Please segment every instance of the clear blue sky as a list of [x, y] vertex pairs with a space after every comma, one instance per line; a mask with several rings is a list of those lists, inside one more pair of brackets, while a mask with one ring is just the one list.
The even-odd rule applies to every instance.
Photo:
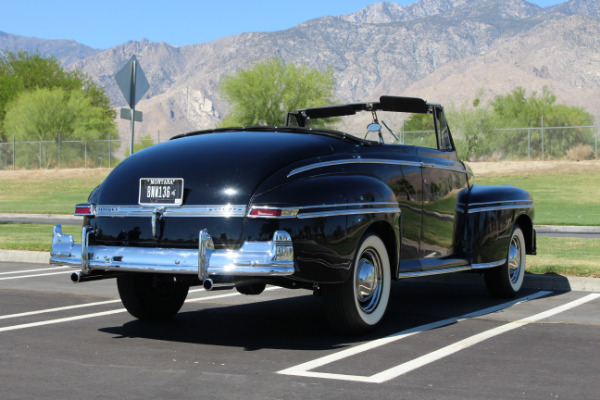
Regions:
[[[284, 30], [308, 20], [324, 16], [353, 13], [379, 0], [177, 0], [0, 0], [0, 31], [23, 36], [47, 39], [71, 39], [88, 46], [99, 49], [107, 49], [130, 40], [147, 39], [154, 42], [165, 42], [172, 45], [180, 46], [211, 41], [240, 33]], [[567, 0], [528, 0], [544, 8]], [[411, 4], [417, 0], [398, 0], [399, 5]]]

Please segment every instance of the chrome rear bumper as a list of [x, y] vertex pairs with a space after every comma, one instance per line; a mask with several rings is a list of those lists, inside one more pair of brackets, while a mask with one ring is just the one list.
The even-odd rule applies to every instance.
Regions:
[[81, 267], [82, 276], [91, 275], [95, 272], [133, 272], [197, 275], [201, 282], [216, 276], [246, 276], [263, 277], [292, 275], [295, 271], [293, 259], [293, 247], [291, 237], [286, 231], [276, 231], [269, 242], [245, 242], [239, 250], [215, 250], [212, 238], [206, 230], [199, 231], [199, 249], [148, 248], [117, 246], [101, 246], [89, 245], [89, 236], [94, 233], [91, 226], [82, 227], [81, 244], [74, 244], [73, 236], [63, 234], [61, 225], [54, 226], [50, 264]]

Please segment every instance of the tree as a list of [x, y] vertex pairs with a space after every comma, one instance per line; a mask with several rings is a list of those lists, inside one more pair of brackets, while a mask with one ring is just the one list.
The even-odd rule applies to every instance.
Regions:
[[235, 126], [257, 126], [261, 125], [280, 126], [285, 125], [287, 113], [298, 109], [329, 104], [334, 101], [334, 83], [333, 70], [329, 68], [322, 72], [304, 65], [285, 64], [281, 58], [274, 58], [267, 61], [255, 63], [250, 69], [240, 71], [222, 78], [219, 89], [222, 95], [231, 104], [231, 113], [221, 122], [220, 127]]
[[68, 92], [79, 91], [89, 100], [91, 105], [101, 108], [105, 119], [112, 121], [117, 115], [110, 105], [110, 101], [104, 93], [104, 89], [100, 87], [87, 76], [79, 70], [67, 71], [62, 68], [59, 61], [52, 57], [47, 58], [37, 54], [30, 55], [25, 51], [15, 52], [3, 51], [0, 55], [0, 141], [4, 133], [3, 124], [9, 103], [17, 99], [21, 93], [45, 88], [49, 89], [60, 88]]
[[[550, 127], [554, 128], [545, 131], [543, 140], [544, 146], [544, 155], [561, 158], [565, 156], [567, 150], [579, 143], [590, 144], [591, 136], [581, 129], [553, 129], [558, 127], [591, 126], [594, 122], [593, 116], [581, 108], [568, 106], [560, 104], [555, 104], [557, 97], [545, 85], [541, 93], [535, 91], [527, 97], [525, 89], [517, 87], [509, 94], [497, 97], [491, 103], [497, 128], [515, 128], [524, 127], [529, 128]], [[509, 137], [505, 135], [495, 138], [498, 148], [513, 149], [513, 155], [524, 156], [530, 139], [525, 135], [515, 135]]]
[[542, 125], [547, 128], [543, 132], [544, 155], [562, 159], [569, 149], [579, 144], [588, 145], [593, 144], [593, 135], [590, 129], [572, 127], [591, 126], [594, 122], [593, 116], [581, 108], [557, 104], [557, 97], [545, 86], [540, 94], [536, 90], [528, 96], [524, 88], [518, 86], [510, 93], [498, 96], [484, 106], [480, 100], [483, 93], [479, 90], [471, 108], [464, 105], [458, 110], [450, 108], [447, 114], [453, 131], [456, 145], [463, 159], [475, 160], [484, 157], [503, 158], [542, 157]]
[[[152, 140], [151, 133], [146, 135], [138, 138], [136, 142], [134, 144], [134, 153], [137, 153], [139, 151], [152, 146], [156, 143]], [[129, 147], [125, 149], [124, 157], [126, 158], [130, 155], [130, 151]]]
[[[55, 142], [56, 146], [44, 146], [44, 150], [38, 153], [38, 163], [46, 167], [51, 167], [58, 157], [58, 141], [103, 139], [116, 130], [114, 122], [107, 119], [103, 107], [92, 105], [92, 99], [86, 97], [84, 92], [75, 90], [69, 91], [62, 88], [42, 88], [22, 92], [17, 98], [8, 105], [4, 122], [5, 133], [20, 141], [32, 140], [37, 141]], [[64, 151], [60, 156], [62, 160], [68, 160], [76, 155]]]

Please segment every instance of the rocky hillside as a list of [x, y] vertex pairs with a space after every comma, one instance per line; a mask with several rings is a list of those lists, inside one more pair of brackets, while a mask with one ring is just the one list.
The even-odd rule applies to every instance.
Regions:
[[[547, 85], [563, 103], [583, 107], [600, 118], [600, 3], [596, 0], [572, 0], [545, 10], [523, 0], [421, 0], [403, 7], [391, 2], [375, 3], [354, 14], [315, 19], [283, 31], [267, 33], [247, 33], [193, 46], [175, 47], [165, 43], [131, 42], [103, 51], [98, 51], [81, 46], [70, 53], [51, 53], [71, 67], [83, 69], [106, 87], [115, 107], [124, 106], [125, 102], [114, 80], [114, 75], [132, 55], [136, 55], [152, 87], [136, 108], [144, 112], [144, 123], [136, 125], [136, 133], [163, 139], [185, 131], [213, 127], [227, 112], [227, 105], [218, 96], [218, 83], [222, 76], [250, 66], [253, 62], [278, 56], [291, 63], [303, 63], [322, 69], [334, 67], [339, 101], [359, 101], [377, 98], [382, 94], [419, 96], [443, 104], [461, 104], [472, 100], [478, 90], [483, 89], [487, 99], [507, 92], [519, 85], [531, 92]], [[0, 33], [0, 48], [13, 48]], [[123, 120], [119, 124], [123, 135], [128, 136], [128, 124]]]

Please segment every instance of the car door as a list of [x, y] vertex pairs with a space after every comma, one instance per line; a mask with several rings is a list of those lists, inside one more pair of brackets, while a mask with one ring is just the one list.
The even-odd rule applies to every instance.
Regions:
[[422, 269], [427, 270], [450, 267], [452, 263], [456, 264], [461, 262], [456, 259], [456, 245], [458, 241], [457, 216], [456, 205], [459, 192], [467, 186], [467, 172], [464, 166], [458, 159], [442, 110], [436, 108], [434, 112], [437, 137], [437, 148], [429, 147], [419, 147], [418, 152], [422, 164], [423, 188], [422, 234], [420, 244], [420, 249]]

